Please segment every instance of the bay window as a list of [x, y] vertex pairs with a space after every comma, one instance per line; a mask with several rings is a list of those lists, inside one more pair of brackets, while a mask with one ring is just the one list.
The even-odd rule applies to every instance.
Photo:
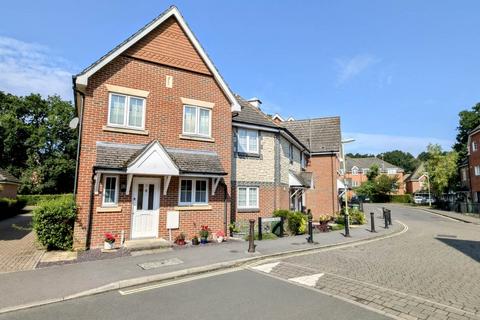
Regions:
[[259, 188], [257, 187], [238, 187], [237, 195], [237, 207], [240, 209], [255, 209], [259, 208]]
[[211, 109], [188, 105], [184, 105], [183, 126], [183, 134], [190, 135], [198, 135], [202, 136], [211, 137]]
[[208, 183], [207, 179], [180, 179], [179, 205], [183, 205], [208, 204]]
[[110, 93], [108, 115], [108, 126], [124, 127], [136, 129], [144, 129], [145, 117], [145, 99], [142, 98], [114, 93]]

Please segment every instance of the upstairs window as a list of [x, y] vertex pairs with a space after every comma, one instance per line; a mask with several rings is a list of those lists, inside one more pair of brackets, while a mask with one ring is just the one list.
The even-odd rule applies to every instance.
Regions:
[[480, 166], [475, 166], [474, 168], [475, 176], [480, 176]]
[[387, 173], [390, 175], [397, 174], [397, 170], [394, 168], [389, 168], [388, 170], [387, 168]]
[[358, 169], [357, 167], [353, 167], [351, 171], [352, 173], [352, 175], [358, 175], [359, 170]]
[[207, 137], [211, 137], [211, 109], [207, 108], [200, 107], [188, 105], [184, 105], [183, 126], [183, 134], [190, 135], [197, 135]]
[[110, 93], [109, 101], [108, 124], [109, 126], [124, 127], [136, 129], [144, 129], [145, 111], [145, 99], [142, 98], [114, 93]]
[[258, 154], [259, 152], [259, 135], [257, 130], [251, 130], [240, 128], [238, 130], [238, 152], [243, 153], [249, 153]]
[[289, 150], [288, 154], [290, 162], [291, 163], [293, 163], [294, 156], [293, 151], [293, 144], [290, 144], [289, 146]]
[[301, 154], [301, 168], [304, 169], [306, 168], [307, 162], [306, 156], [302, 151]]
[[473, 141], [472, 144], [472, 151], [477, 151], [478, 150], [478, 146], [477, 142]]
[[362, 169], [362, 174], [366, 175], [369, 171], [371, 169], [365, 168]]

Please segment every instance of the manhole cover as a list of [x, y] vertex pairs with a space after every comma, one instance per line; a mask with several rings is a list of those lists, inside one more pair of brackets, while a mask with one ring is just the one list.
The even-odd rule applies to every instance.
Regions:
[[452, 238], [457, 238], [457, 236], [455, 235], [438, 234], [437, 237]]
[[177, 258], [172, 258], [174, 259], [168, 259], [159, 261], [155, 261], [138, 264], [138, 266], [144, 270], [146, 270], [158, 268], [162, 267], [167, 266], [175, 265], [183, 263], [183, 261]]

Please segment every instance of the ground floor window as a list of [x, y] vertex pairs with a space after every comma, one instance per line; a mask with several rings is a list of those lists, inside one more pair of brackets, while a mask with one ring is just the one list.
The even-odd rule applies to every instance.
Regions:
[[104, 177], [103, 188], [103, 206], [116, 206], [118, 203], [118, 186], [119, 180], [118, 176], [111, 176], [107, 175]]
[[239, 209], [245, 209], [258, 208], [259, 206], [259, 188], [257, 187], [238, 187], [238, 189], [237, 204]]
[[204, 204], [208, 204], [208, 179], [181, 179], [180, 181], [179, 204], [181, 205]]

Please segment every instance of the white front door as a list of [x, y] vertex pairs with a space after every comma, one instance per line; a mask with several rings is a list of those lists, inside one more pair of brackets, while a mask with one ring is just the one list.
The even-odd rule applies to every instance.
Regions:
[[158, 238], [159, 220], [160, 194], [160, 178], [134, 178], [133, 182], [132, 199], [133, 212], [132, 217], [132, 239], [139, 238]]

